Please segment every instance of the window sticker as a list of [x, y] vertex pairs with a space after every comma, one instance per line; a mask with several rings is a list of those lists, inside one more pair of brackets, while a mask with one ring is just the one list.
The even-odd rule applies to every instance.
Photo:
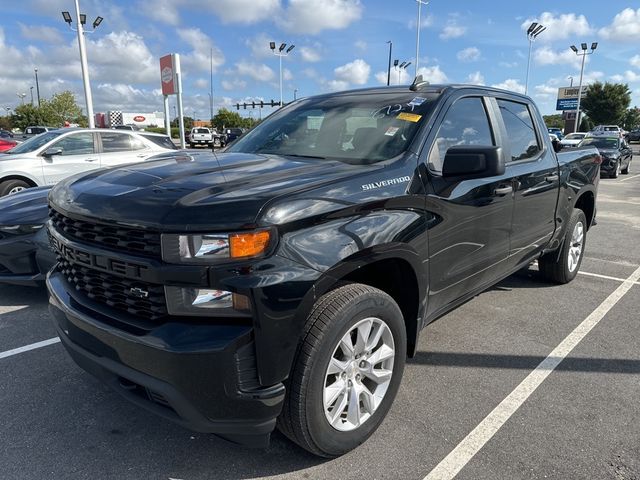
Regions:
[[415, 123], [419, 121], [420, 120], [422, 116], [421, 115], [404, 112], [401, 112], [396, 118], [400, 120], [403, 120]]
[[422, 105], [427, 99], [422, 97], [414, 97], [409, 104], [409, 105], [413, 105], [418, 106]]
[[385, 133], [386, 136], [393, 136], [398, 132], [399, 128], [400, 127], [389, 127]]

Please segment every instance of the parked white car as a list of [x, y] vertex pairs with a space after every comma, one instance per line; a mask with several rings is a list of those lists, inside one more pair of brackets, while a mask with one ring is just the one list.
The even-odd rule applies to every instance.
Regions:
[[599, 125], [589, 132], [589, 136], [611, 136], [616, 135], [621, 138], [624, 136], [623, 129], [617, 125]]
[[575, 132], [565, 136], [560, 142], [565, 148], [568, 147], [572, 148], [577, 146], [580, 142], [588, 134], [585, 132]]
[[142, 132], [118, 131], [107, 129], [72, 129], [67, 128], [46, 132], [33, 137], [18, 145], [4, 154], [0, 154], [0, 197], [20, 191], [30, 187], [52, 185], [69, 176], [102, 167], [110, 167], [128, 163], [139, 162], [157, 154], [177, 149], [170, 138], [165, 135]]

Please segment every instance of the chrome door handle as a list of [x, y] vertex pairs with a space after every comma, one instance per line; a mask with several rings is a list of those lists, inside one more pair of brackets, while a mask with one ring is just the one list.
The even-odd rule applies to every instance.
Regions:
[[147, 154], [138, 154], [137, 157], [140, 158], [144, 158], [148, 156]]
[[98, 158], [87, 158], [86, 157], [85, 162], [93, 162], [98, 161]]
[[545, 177], [545, 181], [552, 183], [559, 180], [559, 176], [557, 174], [553, 174], [555, 175], [552, 175]]
[[511, 186], [506, 186], [504, 187], [497, 188], [493, 190], [493, 194], [497, 196], [503, 196], [513, 192], [513, 187]]

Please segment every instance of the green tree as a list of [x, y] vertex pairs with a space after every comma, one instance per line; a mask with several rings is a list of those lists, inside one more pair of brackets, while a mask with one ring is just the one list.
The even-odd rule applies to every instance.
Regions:
[[[184, 116], [183, 119], [185, 131], [190, 130], [193, 128], [194, 119], [193, 118], [188, 116]], [[171, 126], [175, 128], [179, 128], [178, 119], [176, 116], [171, 122]]]
[[251, 118], [242, 117], [239, 113], [228, 110], [224, 108], [220, 108], [212, 120], [212, 124], [218, 129], [227, 128], [251, 128], [259, 122]]
[[14, 113], [11, 117], [11, 121], [14, 127], [24, 130], [27, 126], [42, 125], [49, 125], [45, 116], [42, 108], [39, 108], [30, 104], [24, 104], [16, 107]]
[[65, 91], [53, 95], [50, 100], [41, 101], [41, 106], [48, 125], [57, 126], [63, 126], [67, 123], [81, 123], [82, 116], [82, 109], [77, 105], [75, 97], [73, 93], [69, 91]]
[[640, 108], [634, 107], [627, 110], [624, 115], [622, 124], [623, 128], [629, 131], [640, 126]]
[[553, 115], [544, 115], [543, 117], [545, 124], [548, 128], [564, 128], [564, 121], [562, 118], [562, 114], [555, 114]]
[[8, 114], [7, 116], [1, 117], [0, 118], [0, 129], [8, 130], [10, 131], [13, 127], [12, 119]]
[[579, 132], [588, 132], [592, 130], [595, 126], [594, 124], [589, 117], [583, 115], [580, 124]]
[[625, 113], [629, 107], [631, 102], [631, 92], [627, 84], [595, 82], [589, 86], [581, 103], [581, 108], [590, 118], [596, 124], [618, 124], [622, 123]]

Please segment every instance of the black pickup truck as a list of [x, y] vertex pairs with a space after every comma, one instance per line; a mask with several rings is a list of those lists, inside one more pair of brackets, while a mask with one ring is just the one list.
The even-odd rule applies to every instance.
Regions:
[[49, 231], [60, 260], [47, 279], [52, 316], [61, 340], [73, 359], [133, 402], [195, 431], [211, 432], [238, 443], [264, 447], [276, 425], [289, 438], [314, 454], [328, 457], [341, 455], [365, 441], [383, 420], [399, 387], [406, 359], [415, 353], [419, 333], [426, 324], [536, 259], [543, 276], [556, 283], [571, 282], [580, 268], [587, 231], [594, 222], [600, 158], [595, 149], [577, 149], [556, 155], [539, 112], [528, 97], [490, 88], [470, 86], [437, 86], [415, 81], [410, 87], [379, 88], [329, 94], [299, 100], [279, 110], [223, 153], [178, 151], [149, 162], [90, 173], [61, 182], [50, 193]]

